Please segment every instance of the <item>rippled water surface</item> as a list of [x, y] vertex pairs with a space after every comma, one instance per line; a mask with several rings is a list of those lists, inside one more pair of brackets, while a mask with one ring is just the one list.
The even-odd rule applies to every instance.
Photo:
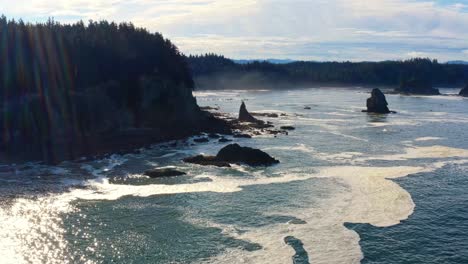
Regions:
[[[286, 136], [260, 136], [253, 139], [234, 139], [239, 144], [262, 149], [282, 161], [279, 165], [267, 168], [232, 167], [227, 169], [184, 164], [180, 159], [195, 154], [215, 154], [224, 145], [214, 141], [202, 144], [178, 142], [177, 147], [157, 145], [138, 154], [115, 155], [103, 160], [88, 162], [67, 162], [53, 168], [34, 163], [0, 166], [0, 263], [282, 263], [468, 263], [468, 136], [468, 100], [454, 96], [412, 97], [388, 95], [389, 107], [399, 113], [386, 116], [370, 115], [361, 112], [370, 91], [365, 89], [324, 88], [286, 91], [214, 91], [196, 92], [198, 103], [203, 106], [219, 106], [221, 111], [235, 115], [242, 99], [246, 101], [249, 110], [284, 113], [280, 118], [265, 119], [278, 126], [292, 125], [297, 128]], [[146, 169], [171, 165], [189, 175], [167, 179], [150, 179], [142, 175]], [[445, 93], [456, 93], [447, 89]]]

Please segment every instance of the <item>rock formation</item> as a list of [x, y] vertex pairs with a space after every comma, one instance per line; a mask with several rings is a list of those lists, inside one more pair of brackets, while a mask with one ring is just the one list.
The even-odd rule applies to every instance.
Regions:
[[244, 122], [257, 123], [262, 122], [251, 115], [248, 111], [244, 102], [243, 101], [240, 108], [238, 120]]
[[266, 153], [260, 150], [247, 147], [242, 147], [237, 144], [231, 144], [221, 149], [216, 156], [204, 156], [200, 155], [184, 159], [184, 162], [202, 165], [211, 165], [221, 167], [230, 167], [230, 164], [246, 164], [252, 166], [267, 166], [274, 165], [280, 162]]
[[186, 174], [187, 173], [168, 168], [163, 168], [159, 169], [154, 169], [146, 171], [144, 174], [145, 175], [151, 178], [155, 178], [172, 177], [186, 175]]
[[377, 89], [373, 89], [371, 93], [371, 97], [367, 99], [367, 111], [365, 112], [374, 113], [385, 114], [390, 113], [385, 95], [380, 91], [382, 90], [375, 88]]
[[468, 97], [468, 85], [467, 85], [460, 91], [459, 95], [464, 97]]
[[399, 88], [395, 90], [398, 93], [410, 95], [440, 95], [440, 93], [438, 89], [433, 88], [431, 83], [429, 80], [413, 78], [414, 79], [409, 79], [402, 82]]

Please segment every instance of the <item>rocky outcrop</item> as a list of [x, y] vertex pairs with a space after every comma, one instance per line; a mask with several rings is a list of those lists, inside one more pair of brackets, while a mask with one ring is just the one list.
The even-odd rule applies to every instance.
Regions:
[[157, 178], [172, 177], [186, 175], [186, 173], [184, 172], [178, 171], [174, 169], [168, 168], [162, 168], [158, 169], [154, 169], [146, 171], [144, 174], [145, 175], [151, 178]]
[[263, 122], [263, 121], [257, 119], [251, 115], [248, 111], [244, 102], [243, 101], [240, 107], [238, 120], [244, 122], [256, 123]]
[[258, 113], [254, 112], [250, 114], [253, 116], [265, 117], [272, 118], [278, 118], [279, 116], [279, 114], [275, 113]]
[[364, 112], [373, 113], [385, 114], [390, 113], [390, 111], [388, 107], [388, 103], [385, 96], [381, 90], [376, 88], [377, 89], [373, 89], [371, 93], [371, 97], [367, 99], [367, 111]]
[[440, 95], [440, 91], [439, 90], [432, 87], [432, 83], [428, 80], [414, 78], [412, 79], [406, 80], [402, 82], [399, 88], [394, 91], [401, 94], [412, 95]]
[[280, 129], [285, 130], [289, 130], [290, 131], [295, 130], [295, 127], [291, 126], [281, 126]]
[[460, 91], [459, 95], [464, 97], [468, 97], [468, 85]]
[[211, 165], [221, 167], [230, 167], [230, 164], [246, 164], [250, 166], [267, 166], [274, 165], [280, 162], [266, 153], [260, 150], [247, 147], [242, 147], [237, 144], [231, 144], [221, 149], [216, 156], [204, 156], [200, 155], [184, 159], [184, 162], [202, 165]]

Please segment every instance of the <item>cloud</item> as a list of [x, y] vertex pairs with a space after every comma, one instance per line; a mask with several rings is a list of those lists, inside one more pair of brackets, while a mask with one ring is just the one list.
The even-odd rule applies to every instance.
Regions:
[[463, 51], [468, 50], [468, 5], [452, 1], [408, 0], [213, 0], [76, 0], [24, 0], [10, 1], [0, 0], [1, 9], [6, 15], [33, 21], [44, 20], [53, 15], [57, 20], [69, 22], [79, 19], [104, 19], [120, 21], [132, 21], [137, 25], [161, 32], [172, 39], [184, 53], [193, 53], [218, 52], [234, 58], [263, 58], [267, 57], [326, 60], [367, 60], [400, 59], [421, 55], [425, 55], [442, 60], [468, 59], [468, 54]]

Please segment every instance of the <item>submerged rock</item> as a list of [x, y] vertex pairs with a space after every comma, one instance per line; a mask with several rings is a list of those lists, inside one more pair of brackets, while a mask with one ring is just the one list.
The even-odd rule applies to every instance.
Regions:
[[197, 164], [202, 165], [211, 165], [221, 167], [230, 167], [230, 164], [246, 164], [252, 166], [267, 166], [274, 165], [280, 162], [266, 153], [260, 150], [247, 147], [242, 147], [237, 144], [231, 144], [221, 149], [216, 156], [203, 156], [201, 155], [189, 158], [184, 159], [184, 162]]
[[414, 78], [407, 80], [403, 81], [398, 89], [396, 89], [396, 92], [403, 94], [414, 95], [440, 95], [440, 93], [438, 89], [433, 88], [431, 82], [428, 80]]
[[186, 175], [186, 173], [184, 172], [178, 171], [174, 169], [168, 168], [164, 168], [160, 169], [154, 169], [146, 171], [144, 174], [145, 175], [151, 178], [157, 178], [170, 177]]
[[256, 123], [263, 122], [263, 121], [257, 119], [251, 115], [248, 111], [244, 102], [242, 102], [239, 112], [239, 115], [238, 120], [244, 122]]
[[464, 97], [468, 97], [468, 85], [467, 85], [460, 91], [459, 95]]
[[217, 157], [213, 156], [209, 156], [197, 155], [197, 156], [186, 158], [183, 161], [187, 163], [197, 164], [199, 165], [208, 166], [227, 167], [231, 167], [231, 165], [227, 162], [218, 160]]
[[376, 113], [385, 114], [390, 113], [390, 111], [388, 107], [388, 103], [385, 96], [382, 92], [381, 90], [376, 88], [377, 89], [373, 89], [371, 93], [371, 97], [367, 99], [367, 110], [366, 112], [372, 113]]
[[308, 106], [304, 107], [304, 110], [311, 110], [312, 108]]
[[280, 116], [276, 113], [251, 113], [251, 115], [255, 116], [266, 117], [273, 118], [277, 118]]
[[231, 140], [223, 137], [219, 139], [220, 144], [221, 143], [225, 143], [233, 141]]
[[193, 140], [194, 142], [199, 143], [204, 143], [209, 142], [209, 139], [205, 137], [201, 137], [203, 138], [197, 138]]
[[233, 137], [236, 138], [250, 138], [248, 139], [252, 138], [252, 136], [248, 134], [244, 134], [240, 133], [238, 134], [234, 134]]
[[295, 130], [295, 127], [291, 126], [281, 126], [280, 129], [285, 130], [289, 130], [290, 131]]

